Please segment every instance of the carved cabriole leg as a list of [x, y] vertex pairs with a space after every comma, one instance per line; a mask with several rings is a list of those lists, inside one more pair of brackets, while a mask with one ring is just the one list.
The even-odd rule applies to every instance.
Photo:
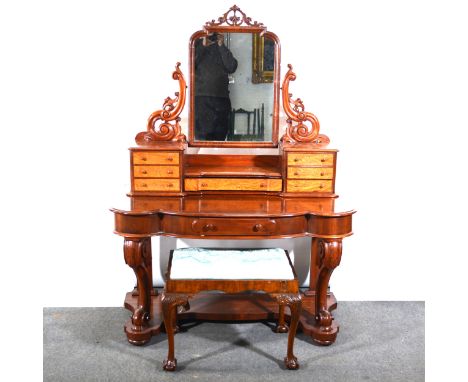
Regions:
[[127, 333], [129, 342], [138, 345], [145, 343], [151, 338], [151, 335], [142, 337], [138, 336], [138, 332], [142, 332], [147, 327], [151, 312], [151, 292], [152, 288], [151, 269], [151, 241], [150, 237], [143, 237], [135, 238], [125, 238], [124, 245], [124, 256], [126, 264], [130, 266], [134, 271], [137, 279], [138, 291], [138, 302], [137, 307], [134, 311], [132, 317], [132, 325], [131, 329], [132, 333]]
[[174, 335], [175, 329], [174, 324], [176, 321], [177, 310], [178, 306], [182, 306], [184, 310], [189, 310], [188, 295], [167, 293], [163, 292], [161, 299], [164, 323], [168, 341], [168, 354], [166, 360], [164, 360], [163, 365], [164, 370], [169, 371], [173, 371], [176, 369], [177, 361], [175, 357], [174, 340]]
[[342, 243], [341, 239], [321, 239], [319, 243], [319, 272], [316, 285], [315, 304], [315, 318], [321, 332], [332, 332], [332, 323], [333, 317], [331, 313], [329, 312], [327, 304], [327, 292], [330, 278], [333, 271], [340, 263], [342, 252]]
[[291, 312], [291, 316], [289, 329], [287, 349], [287, 354], [284, 360], [285, 364], [288, 369], [294, 370], [299, 368], [299, 364], [293, 352], [294, 342], [299, 320], [302, 304], [302, 300], [300, 294], [281, 294], [276, 297], [279, 304], [284, 307], [285, 305], [289, 306]]

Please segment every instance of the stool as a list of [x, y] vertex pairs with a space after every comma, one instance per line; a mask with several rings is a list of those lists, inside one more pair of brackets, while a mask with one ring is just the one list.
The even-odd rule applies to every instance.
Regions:
[[168, 354], [163, 366], [164, 370], [174, 371], [177, 365], [174, 346], [174, 335], [176, 328], [178, 309], [186, 310], [190, 309], [188, 299], [200, 291], [221, 291], [227, 293], [238, 293], [246, 291], [262, 291], [277, 299], [279, 306], [278, 322], [276, 332], [288, 332], [284, 317], [284, 307], [288, 306], [291, 312], [287, 348], [287, 354], [284, 360], [287, 369], [298, 369], [299, 365], [293, 353], [294, 340], [298, 324], [302, 301], [300, 296], [298, 280], [287, 251], [278, 248], [264, 249], [236, 249], [184, 248], [171, 251], [170, 255], [165, 287], [161, 298], [164, 324], [168, 338]]

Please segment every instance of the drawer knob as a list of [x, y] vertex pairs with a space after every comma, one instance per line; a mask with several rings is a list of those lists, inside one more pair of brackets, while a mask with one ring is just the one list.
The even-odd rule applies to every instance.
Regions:
[[140, 185], [143, 187], [147, 187], [147, 185], [148, 184], [144, 183]]
[[319, 187], [321, 189], [324, 187], [323, 184], [320, 184]]
[[321, 160], [322, 163], [326, 161], [325, 157], [324, 159], [323, 157]]
[[300, 174], [298, 172], [294, 172], [294, 175], [297, 176]]
[[201, 183], [201, 187], [206, 187], [209, 185], [206, 183]]
[[294, 162], [298, 162], [299, 160], [299, 158], [294, 158]]
[[170, 188], [174, 186], [172, 185], [174, 184], [170, 183], [166, 186]]
[[265, 183], [261, 183], [260, 186], [261, 188], [265, 188], [267, 185]]
[[143, 174], [147, 174], [147, 171], [146, 170], [142, 170], [141, 173]]
[[145, 157], [141, 157], [141, 158], [142, 161], [146, 161], [148, 159]]
[[258, 232], [262, 230], [263, 229], [263, 225], [261, 224], [255, 224], [253, 227], [253, 231], [256, 232]]
[[167, 160], [169, 161], [173, 161], [173, 157], [168, 157]]
[[202, 228], [203, 231], [205, 232], [212, 231], [216, 231], [217, 229], [215, 225], [213, 224], [205, 224]]
[[167, 170], [167, 174], [171, 175], [172, 173], [173, 175], [173, 171], [171, 170]]
[[322, 172], [321, 171], [320, 176], [324, 176], [325, 174], [326, 173]]

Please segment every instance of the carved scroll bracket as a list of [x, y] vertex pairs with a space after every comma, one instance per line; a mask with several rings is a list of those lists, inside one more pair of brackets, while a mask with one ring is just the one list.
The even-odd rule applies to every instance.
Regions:
[[341, 239], [322, 239], [319, 244], [319, 266], [320, 270], [318, 280], [317, 282], [315, 307], [316, 311], [316, 320], [320, 327], [320, 330], [324, 332], [332, 332], [332, 323], [333, 317], [327, 307], [327, 291], [331, 275], [334, 269], [340, 264], [342, 252], [342, 243]]
[[[186, 82], [180, 68], [180, 63], [177, 61], [176, 68], [172, 75], [173, 79], [179, 81], [179, 92], [175, 92], [175, 98], [167, 97], [164, 101], [162, 109], [154, 112], [149, 117], [147, 125], [147, 131], [138, 133], [135, 140], [138, 145], [154, 145], [165, 141], [186, 142], [186, 136], [181, 132], [181, 128], [179, 123], [181, 119], [179, 116], [184, 108], [186, 96]], [[156, 124], [159, 121], [163, 121], [157, 127]]]
[[308, 143], [316, 147], [325, 147], [329, 144], [330, 140], [326, 135], [319, 134], [320, 126], [318, 119], [313, 113], [306, 112], [303, 102], [300, 98], [292, 99], [292, 95], [289, 91], [289, 82], [296, 80], [296, 75], [293, 71], [292, 65], [288, 64], [289, 69], [285, 76], [282, 87], [282, 97], [284, 110], [288, 118], [287, 121], [287, 127], [285, 133], [281, 139], [282, 142], [293, 143]]

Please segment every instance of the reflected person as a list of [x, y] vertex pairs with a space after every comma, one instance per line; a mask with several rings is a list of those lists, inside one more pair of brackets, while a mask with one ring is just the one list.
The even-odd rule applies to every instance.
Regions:
[[231, 52], [224, 44], [224, 36], [219, 33], [215, 33], [197, 40], [195, 44], [195, 139], [206, 141], [225, 141], [228, 133], [231, 105], [228, 88], [229, 82], [228, 75], [236, 71], [238, 63]]

